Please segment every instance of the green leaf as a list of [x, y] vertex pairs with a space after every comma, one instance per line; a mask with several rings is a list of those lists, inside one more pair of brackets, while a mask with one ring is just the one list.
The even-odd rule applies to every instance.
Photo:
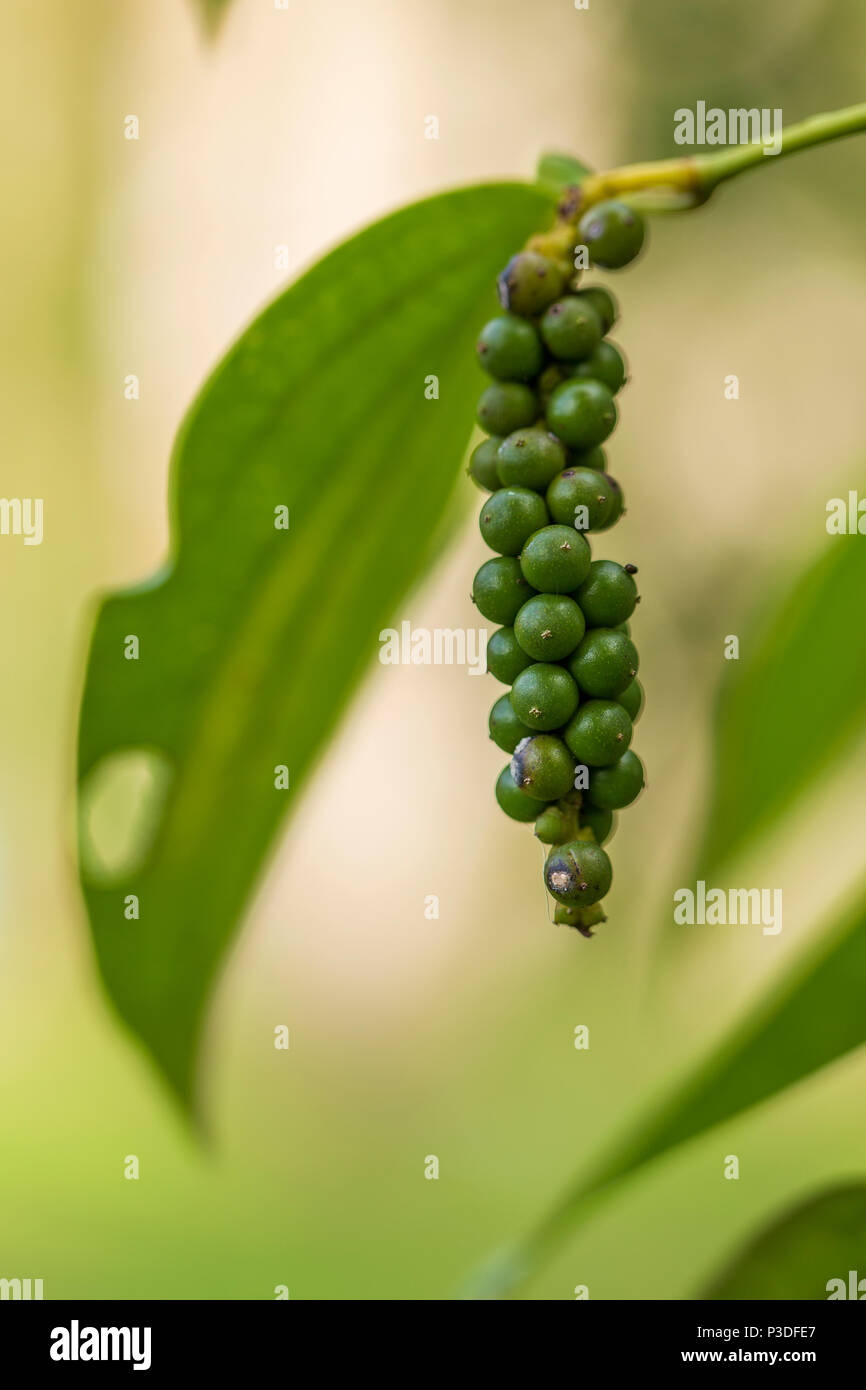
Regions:
[[[481, 377], [472, 362], [474, 335], [494, 306], [493, 283], [500, 266], [552, 212], [550, 200], [529, 186], [500, 184], [449, 193], [411, 206], [375, 224], [328, 255], [271, 305], [239, 339], [207, 383], [181, 429], [172, 464], [172, 561], [149, 584], [108, 597], [99, 613], [91, 647], [80, 720], [79, 767], [82, 882], [101, 971], [112, 999], [185, 1103], [192, 1097], [195, 1048], [208, 991], [273, 838], [378, 645], [378, 634], [433, 552], [471, 424]], [[289, 508], [289, 530], [275, 529], [275, 507]], [[290, 790], [275, 788], [275, 768], [288, 767]], [[425, 378], [438, 376], [439, 399], [425, 399]], [[339, 879], [321, 885], [323, 894], [347, 894]]]
[[815, 780], [852, 742], [866, 718], [866, 627], [862, 620], [862, 596], [866, 588], [866, 549], [858, 536], [826, 537], [826, 550], [780, 605], [774, 605], [766, 620], [741, 639], [740, 660], [727, 663], [717, 707], [712, 800], [705, 821], [706, 830], [698, 858], [697, 876], [703, 878], [778, 818], [812, 785]]
[[536, 175], [539, 184], [557, 196], [567, 188], [577, 185], [592, 171], [590, 167], [570, 155], [553, 152], [542, 154], [537, 166]]
[[598, 1163], [589, 1177], [574, 1184], [522, 1246], [507, 1253], [509, 1261], [491, 1265], [480, 1286], [485, 1297], [500, 1296], [512, 1290], [511, 1278], [526, 1279], [542, 1265], [549, 1253], [579, 1226], [600, 1196], [645, 1164], [796, 1083], [866, 1042], [866, 1013], [862, 1006], [862, 982], [866, 975], [866, 882], [862, 883], [855, 906], [801, 958], [732, 1032], [686, 1079]]
[[787, 1211], [739, 1252], [733, 1260], [699, 1297], [715, 1300], [826, 1300], [830, 1297], [860, 1299], [859, 1277], [866, 1274], [863, 1255], [866, 1250], [866, 1184], [853, 1184], [825, 1192]]

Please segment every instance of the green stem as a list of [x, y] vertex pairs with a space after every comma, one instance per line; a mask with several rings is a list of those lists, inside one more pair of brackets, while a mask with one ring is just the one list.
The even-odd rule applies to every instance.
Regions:
[[559, 219], [553, 231], [532, 239], [530, 245], [554, 255], [569, 255], [569, 237], [584, 213], [590, 206], [605, 199], [623, 197], [644, 210], [652, 212], [688, 210], [705, 202], [720, 184], [756, 166], [775, 163], [776, 159], [795, 152], [866, 130], [866, 102], [836, 111], [816, 115], [783, 130], [778, 156], [769, 156], [761, 142], [735, 146], [710, 154], [627, 165], [599, 173], [589, 174], [567, 192], [560, 206]]

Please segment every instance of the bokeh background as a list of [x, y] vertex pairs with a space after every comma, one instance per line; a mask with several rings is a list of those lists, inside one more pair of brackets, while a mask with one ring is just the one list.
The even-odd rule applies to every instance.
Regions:
[[[76, 707], [96, 593], [150, 573], [166, 551], [166, 463], [179, 418], [207, 370], [253, 313], [286, 281], [274, 249], [285, 245], [294, 271], [367, 221], [408, 200], [462, 182], [530, 176], [540, 150], [562, 147], [598, 166], [672, 153], [673, 110], [697, 103], [783, 108], [786, 120], [861, 99], [866, 14], [858, 0], [736, 0], [717, 6], [622, 0], [577, 11], [571, 0], [434, 0], [430, 3], [236, 0], [212, 43], [192, 2], [7, 1], [2, 20], [0, 101], [9, 198], [2, 227], [5, 328], [1, 345], [6, 495], [45, 497], [44, 545], [2, 537], [0, 832], [0, 1277], [43, 1277], [46, 1297], [267, 1298], [283, 1283], [293, 1298], [448, 1298], [487, 1251], [525, 1229], [631, 1113], [663, 1090], [811, 933], [856, 874], [862, 854], [863, 746], [857, 747], [733, 880], [785, 887], [785, 931], [765, 938], [754, 928], [674, 929], [670, 909], [702, 811], [724, 635], [745, 632], [755, 609], [825, 547], [824, 503], [862, 481], [866, 437], [862, 385], [864, 149], [850, 141], [745, 177], [700, 213], [654, 224], [650, 254], [615, 281], [632, 375], [610, 456], [630, 506], [605, 553], [639, 564], [644, 599], [635, 626], [649, 702], [635, 742], [650, 770], [650, 791], [620, 820], [608, 924], [591, 944], [547, 923], [537, 842], [496, 810], [491, 786], [503, 758], [485, 737], [493, 683], [452, 667], [372, 669], [265, 875], [213, 1003], [202, 1079], [213, 1142], [202, 1151], [100, 993], [75, 880], [72, 789]], [[592, 1297], [688, 1299], [747, 1234], [788, 1201], [866, 1166], [861, 1107], [866, 1059], [858, 1054], [633, 1177], [529, 1288], [529, 1297], [567, 1299], [583, 1283]], [[466, 523], [430, 580], [394, 616], [429, 628], [478, 624], [467, 594], [480, 554], [471, 484], [461, 483]], [[724, 1155], [740, 1156], [741, 1180], [723, 1180]], [[290, 1052], [273, 1050], [276, 1023], [291, 1028]], [[740, 376], [740, 402], [724, 400], [724, 376]], [[140, 376], [141, 400], [123, 399], [128, 373]], [[821, 842], [823, 874], [813, 875], [806, 850]], [[124, 1180], [125, 1155], [139, 1156], [141, 1179]], [[140, 117], [140, 140], [122, 138], [127, 114]], [[423, 139], [427, 114], [440, 118], [439, 141]], [[344, 887], [330, 892], [336, 840]], [[425, 895], [439, 895], [439, 920], [424, 918]], [[573, 1048], [578, 1024], [590, 1027], [589, 1051]], [[429, 1154], [439, 1158], [439, 1181], [424, 1179]]]

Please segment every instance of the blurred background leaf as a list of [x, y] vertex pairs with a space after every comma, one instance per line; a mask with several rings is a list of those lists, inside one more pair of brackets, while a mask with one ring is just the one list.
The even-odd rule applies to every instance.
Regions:
[[[174, 557], [170, 568], [150, 585], [110, 596], [101, 608], [92, 642], [80, 720], [79, 773], [86, 827], [99, 820], [88, 778], [102, 788], [109, 756], [127, 766], [129, 753], [142, 749], [173, 769], [157, 824], [148, 816], [148, 855], [104, 880], [98, 847], [83, 839], [84, 889], [102, 974], [119, 1012], [146, 1045], [183, 1101], [191, 1099], [197, 1032], [213, 974], [250, 892], [268, 846], [377, 647], [379, 629], [432, 555], [471, 425], [480, 372], [466, 371], [479, 325], [496, 304], [490, 287], [497, 268], [552, 211], [549, 199], [528, 185], [504, 184], [473, 188], [431, 198], [376, 223], [332, 252], [266, 309], [229, 352], [197, 399], [178, 437], [173, 466]], [[347, 896], [337, 860], [322, 893]], [[140, 901], [141, 926], [123, 919], [127, 894]], [[140, 660], [123, 659], [128, 634], [140, 639]], [[287, 766], [291, 790], [275, 790], [275, 769]], [[275, 529], [275, 508], [288, 507], [290, 529]], [[427, 375], [438, 376], [438, 399], [424, 398]]]
[[195, 0], [196, 5], [202, 15], [205, 27], [209, 34], [214, 35], [218, 30], [233, 0]]
[[726, 661], [715, 714], [712, 790], [695, 875], [705, 879], [748, 841], [785, 813], [833, 761], [850, 748], [866, 717], [866, 629], [862, 621], [863, 594], [866, 590], [866, 550], [856, 535], [834, 537], [817, 562], [807, 569], [760, 625], [756, 624], [741, 637], [739, 660]]
[[866, 1248], [866, 1184], [854, 1184], [817, 1195], [789, 1210], [764, 1229], [740, 1251], [698, 1297], [716, 1300], [828, 1300], [828, 1282], [841, 1279], [845, 1293], [836, 1285], [832, 1291], [844, 1297], [862, 1298], [859, 1289], [849, 1290], [849, 1271], [857, 1271], [855, 1283], [865, 1276], [864, 1255]]

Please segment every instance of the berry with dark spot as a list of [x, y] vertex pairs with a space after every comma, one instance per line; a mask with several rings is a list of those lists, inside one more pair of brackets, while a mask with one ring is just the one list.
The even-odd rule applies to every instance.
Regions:
[[567, 795], [574, 788], [575, 762], [563, 741], [547, 732], [525, 738], [517, 744], [511, 763], [512, 780], [529, 795], [540, 801], [554, 801]]
[[504, 308], [520, 316], [533, 317], [542, 313], [561, 293], [565, 284], [566, 276], [562, 268], [550, 259], [533, 250], [525, 250], [512, 257], [499, 277], [498, 284], [500, 302]]
[[540, 323], [540, 333], [545, 345], [555, 358], [568, 362], [578, 362], [589, 357], [599, 345], [602, 337], [602, 323], [592, 304], [574, 294], [558, 300], [548, 307]]
[[549, 852], [545, 865], [545, 878], [547, 889], [556, 901], [565, 905], [587, 907], [601, 900], [610, 889], [612, 878], [612, 868], [609, 858], [601, 846], [590, 840], [575, 840], [556, 847]]
[[602, 324], [602, 330], [605, 335], [617, 320], [619, 315], [618, 305], [616, 299], [606, 288], [599, 286], [592, 286], [578, 291], [578, 296], [590, 303], [596, 311]]

